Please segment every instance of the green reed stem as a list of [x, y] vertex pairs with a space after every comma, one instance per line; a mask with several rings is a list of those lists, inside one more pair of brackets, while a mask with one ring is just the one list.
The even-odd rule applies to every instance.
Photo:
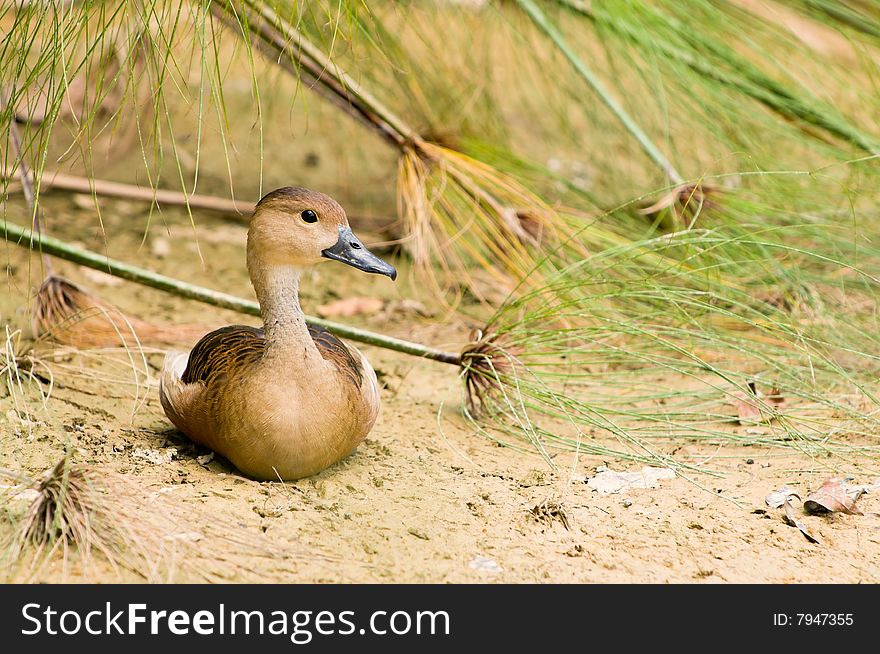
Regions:
[[[816, 101], [810, 102], [799, 94], [768, 76], [750, 62], [722, 44], [704, 40], [701, 44], [736, 73], [725, 72], [703, 58], [677, 47], [673, 42], [655, 39], [621, 22], [610, 21], [609, 25], [623, 37], [642, 47], [656, 49], [671, 60], [676, 60], [702, 76], [734, 89], [752, 98], [786, 119], [794, 118], [824, 130], [833, 136], [841, 139], [870, 154], [880, 154], [880, 143], [873, 137], [862, 132], [833, 108]], [[555, 0], [562, 6], [596, 23], [599, 19], [585, 3], [574, 0]], [[668, 25], [681, 34], [681, 41], [687, 43], [688, 27], [671, 18], [663, 16]], [[531, 0], [517, 0], [522, 4]]]
[[267, 54], [272, 61], [296, 76], [304, 74], [316, 84], [313, 88], [320, 91], [342, 110], [370, 126], [399, 148], [410, 142], [416, 142], [420, 138], [415, 130], [345, 72], [319, 47], [306, 38], [303, 32], [264, 3], [245, 0], [228, 0], [212, 4], [212, 10], [216, 16], [228, 24], [236, 26], [241, 38], [255, 38], [259, 47]]
[[568, 44], [561, 32], [532, 0], [516, 0], [517, 4], [527, 13], [536, 26], [550, 38], [572, 65], [578, 73], [597, 94], [602, 101], [612, 112], [637, 141], [649, 158], [656, 163], [674, 184], [684, 184], [684, 179], [677, 171], [673, 165], [627, 112], [593, 72]]

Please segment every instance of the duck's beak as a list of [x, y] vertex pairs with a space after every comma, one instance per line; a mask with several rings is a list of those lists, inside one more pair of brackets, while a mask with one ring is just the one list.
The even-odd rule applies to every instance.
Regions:
[[354, 234], [350, 227], [339, 227], [339, 237], [335, 245], [322, 251], [322, 256], [327, 258], [336, 260], [356, 268], [365, 272], [385, 275], [395, 280], [398, 273], [395, 268], [369, 251]]

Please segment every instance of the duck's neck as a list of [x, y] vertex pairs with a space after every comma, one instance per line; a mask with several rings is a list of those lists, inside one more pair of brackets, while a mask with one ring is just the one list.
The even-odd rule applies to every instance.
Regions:
[[320, 356], [309, 333], [305, 318], [299, 302], [298, 292], [301, 270], [291, 266], [249, 266], [251, 277], [261, 309], [267, 343], [267, 352], [274, 356], [289, 356], [301, 360]]

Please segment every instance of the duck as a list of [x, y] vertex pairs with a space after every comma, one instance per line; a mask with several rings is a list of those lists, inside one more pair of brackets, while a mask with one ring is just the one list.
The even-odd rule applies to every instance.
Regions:
[[376, 373], [364, 355], [323, 328], [308, 324], [299, 301], [299, 284], [304, 270], [331, 260], [396, 280], [397, 269], [368, 250], [352, 230], [343, 207], [328, 195], [301, 187], [284, 187], [266, 194], [257, 204], [249, 221], [246, 252], [247, 270], [261, 308], [262, 328], [243, 325], [226, 326], [204, 335], [189, 352], [172, 351], [166, 355], [160, 378], [160, 400], [167, 418], [192, 441], [223, 456], [245, 475], [258, 480], [295, 480], [316, 474], [351, 454], [373, 428], [379, 414], [380, 396]]

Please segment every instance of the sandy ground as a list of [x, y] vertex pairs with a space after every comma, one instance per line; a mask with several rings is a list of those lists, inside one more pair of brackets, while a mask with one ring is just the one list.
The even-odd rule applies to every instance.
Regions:
[[[55, 376], [51, 397], [42, 405], [36, 385], [22, 395], [0, 389], [0, 466], [35, 474], [51, 466], [72, 445], [74, 460], [123, 474], [144, 491], [143, 511], [152, 511], [149, 498], [158, 496], [192, 514], [193, 529], [207, 529], [213, 521], [230, 521], [243, 540], [264, 543], [280, 553], [269, 569], [259, 557], [249, 562], [247, 549], [224, 573], [231, 581], [272, 580], [319, 582], [875, 582], [880, 575], [880, 497], [868, 494], [859, 503], [865, 514], [804, 518], [819, 544], [811, 544], [763, 502], [768, 492], [787, 484], [806, 494], [830, 475], [821, 462], [756, 447], [684, 445], [680, 453], [694, 461], [704, 457], [725, 475], [662, 480], [657, 488], [603, 495], [584, 483], [603, 463], [616, 470], [635, 469], [622, 463], [558, 453], [554, 474], [538, 456], [495, 445], [472, 431], [458, 414], [460, 399], [456, 369], [369, 347], [364, 348], [383, 384], [381, 417], [371, 435], [353, 456], [312, 478], [290, 483], [258, 483], [242, 477], [223, 459], [205, 460], [206, 451], [188, 442], [164, 417], [157, 395], [156, 374], [162, 358], [161, 349], [147, 349], [150, 379], [135, 386], [129, 353], [119, 348], [79, 353], [41, 347], [38, 354]], [[236, 294], [250, 295], [243, 259], [244, 227], [215, 217], [198, 215], [204, 264], [199, 260], [183, 214], [165, 214], [166, 227], [152, 230], [144, 243], [141, 216], [126, 202], [104, 202], [110, 254]], [[56, 263], [55, 269], [134, 315], [173, 323], [198, 322], [209, 326], [254, 321]], [[382, 297], [389, 308], [412, 292], [411, 281], [397, 283], [327, 265], [304, 284], [303, 302], [307, 310], [332, 299], [354, 295]], [[457, 317], [424, 318], [406, 307], [348, 321], [449, 349], [463, 343], [472, 324]], [[0, 297], [0, 322], [25, 333], [19, 350], [28, 349], [28, 300], [40, 275], [38, 259], [6, 245], [1, 253], [6, 272]], [[101, 239], [82, 240], [82, 210], [69, 197], [46, 197], [54, 233], [95, 247]], [[58, 561], [39, 575], [39, 580], [81, 579], [109, 582], [138, 576], [99, 567], [82, 576], [73, 562], [65, 567]], [[180, 570], [160, 578], [184, 581], [198, 577]], [[19, 222], [24, 214], [11, 205], [8, 218]], [[24, 400], [33, 423], [21, 421]], [[159, 453], [155, 463], [144, 459], [144, 452]], [[293, 546], [301, 555], [284, 559]]]
[[[865, 514], [804, 517], [817, 545], [783, 522], [783, 511], [765, 506], [765, 495], [788, 484], [804, 496], [833, 474], [826, 463], [785, 451], [732, 445], [669, 443], [664, 449], [693, 463], [704, 462], [725, 474], [662, 480], [658, 487], [605, 495], [584, 483], [601, 465], [629, 471], [641, 467], [565, 453], [555, 455], [556, 473], [537, 455], [498, 446], [478, 434], [461, 418], [459, 382], [455, 368], [365, 346], [382, 384], [382, 411], [375, 429], [353, 456], [312, 478], [289, 483], [258, 483], [240, 476], [227, 462], [192, 444], [166, 420], [158, 399], [156, 376], [163, 358], [162, 348], [146, 347], [143, 355], [118, 348], [80, 352], [40, 346], [34, 355], [50, 370], [54, 385], [46, 402], [47, 385], [36, 381], [22, 392], [11, 392], [7, 374], [0, 375], [0, 467], [35, 475], [53, 466], [70, 447], [74, 461], [131, 479], [143, 499], [127, 506], [128, 513], [156, 519], [167, 509], [190, 516], [185, 531], [200, 534], [191, 553], [204, 555], [231, 547], [221, 532], [234, 530], [238, 551], [219, 560], [223, 578], [236, 581], [365, 582], [877, 582], [880, 578], [880, 494], [868, 494], [858, 504]], [[172, 108], [180, 167], [187, 180], [199, 170], [199, 192], [228, 195], [233, 179], [237, 198], [254, 200], [262, 190], [297, 182], [332, 194], [355, 215], [375, 218], [354, 224], [368, 243], [382, 237], [368, 232], [385, 217], [395, 215], [396, 152], [298, 88], [272, 67], [259, 73], [274, 91], [264, 99], [265, 134], [258, 130], [249, 74], [231, 75], [225, 93], [233, 120], [228, 135], [235, 145], [221, 152], [217, 126], [203, 125], [200, 160], [193, 155], [197, 103]], [[44, 197], [48, 233], [151, 269], [241, 296], [253, 297], [244, 264], [244, 226], [209, 214], [194, 214], [195, 232], [185, 212], [170, 210], [148, 215], [143, 206], [126, 201], [101, 201], [100, 222], [90, 198], [51, 194]], [[404, 272], [396, 284], [340, 266], [324, 266], [303, 283], [302, 300], [307, 313], [327, 302], [351, 296], [382, 297], [387, 307], [377, 314], [339, 320], [448, 349], [460, 348], [480, 321], [476, 307], [452, 316], [433, 308], [427, 318], [402, 301], [419, 296], [403, 261], [396, 261]], [[235, 322], [255, 324], [254, 319], [188, 302], [57, 261], [53, 269], [133, 315], [173, 325], [199, 323], [207, 330]], [[28, 306], [43, 275], [39, 259], [10, 244], [0, 248], [0, 329], [20, 330], [19, 355], [32, 347]], [[200, 580], [192, 569], [117, 571], [100, 563], [84, 572], [75, 557], [65, 566], [59, 559], [36, 576], [39, 581]], [[122, 181], [148, 183], [139, 152], [103, 161], [96, 146], [94, 174]], [[4, 208], [6, 219], [25, 225], [29, 218], [18, 196]], [[169, 153], [159, 185], [176, 186], [180, 175]], [[858, 483], [875, 481], [877, 462], [864, 462]], [[590, 167], [589, 152], [577, 152], [579, 166]], [[187, 83], [195, 90], [200, 82], [196, 65]], [[308, 107], [291, 108], [291, 97]]]

